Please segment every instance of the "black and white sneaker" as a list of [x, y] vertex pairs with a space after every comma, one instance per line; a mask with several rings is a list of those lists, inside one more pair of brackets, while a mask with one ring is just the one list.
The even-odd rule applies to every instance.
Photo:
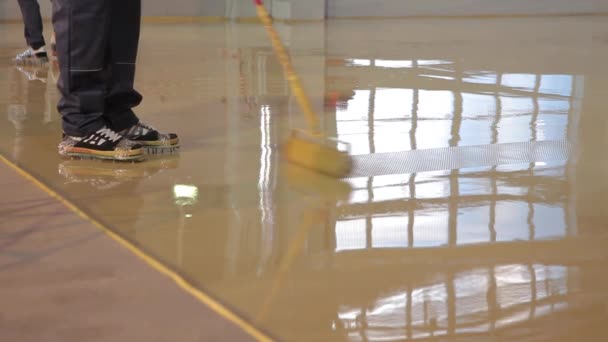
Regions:
[[167, 151], [165, 150], [174, 151], [179, 147], [179, 137], [174, 133], [161, 133], [152, 127], [141, 122], [140, 122], [128, 129], [122, 131], [119, 133], [126, 138], [141, 145], [150, 152], [161, 151]]
[[14, 60], [15, 63], [21, 65], [39, 65], [44, 64], [48, 62], [48, 55], [45, 46], [43, 46], [35, 50], [30, 47], [26, 50], [15, 57]]
[[65, 135], [64, 136], [58, 147], [60, 155], [64, 156], [84, 158], [93, 158], [115, 160], [126, 161], [141, 160], [143, 157], [143, 149], [141, 144], [128, 140], [120, 134], [107, 127], [103, 127], [97, 131], [84, 137], [76, 137]]

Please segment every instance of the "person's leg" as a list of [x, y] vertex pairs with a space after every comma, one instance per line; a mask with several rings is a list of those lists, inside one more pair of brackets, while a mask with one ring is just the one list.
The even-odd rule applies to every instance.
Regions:
[[141, 5], [141, 0], [126, 1], [122, 0], [112, 0], [112, 8], [111, 12], [112, 24], [110, 31], [110, 59], [112, 75], [109, 89], [106, 99], [106, 116], [111, 128], [119, 132], [126, 137], [145, 146], [157, 148], [173, 148], [178, 146], [179, 140], [175, 133], [163, 134], [148, 125], [140, 122], [132, 109], [141, 102], [142, 97], [134, 88], [135, 71], [140, 29]]
[[62, 116], [63, 129], [65, 136], [59, 147], [60, 154], [74, 156], [90, 156], [98, 158], [121, 159], [130, 159], [142, 154], [141, 146], [130, 143], [119, 134], [108, 127], [105, 116], [105, 98], [108, 86], [110, 69], [108, 65], [109, 55], [108, 39], [111, 22], [110, 12], [112, 0], [54, 0], [53, 20], [57, 41], [57, 51], [60, 70], [58, 85], [61, 94], [58, 109]]
[[15, 61], [19, 63], [26, 63], [34, 61], [43, 63], [47, 61], [48, 57], [45, 47], [45, 42], [43, 34], [43, 27], [38, 0], [18, 0], [22, 15], [24, 26], [24, 34], [26, 42], [29, 48], [24, 52], [15, 57]]
[[43, 34], [43, 25], [39, 5], [37, 0], [18, 0], [22, 15], [24, 24], [24, 30], [26, 42], [28, 46], [35, 50], [46, 45]]
[[142, 97], [134, 88], [135, 71], [140, 31], [141, 0], [111, 0], [111, 26], [109, 32], [109, 43], [110, 53], [108, 57], [111, 70], [111, 76], [108, 91], [105, 98], [105, 115], [112, 128], [119, 131], [132, 127], [139, 122], [132, 109], [141, 103]]
[[[54, 57], [56, 57], [56, 36], [54, 30], [54, 28], [51, 37], [51, 52]], [[53, 0], [50, 0], [51, 4], [53, 4]]]
[[110, 20], [110, 0], [54, 0], [53, 22], [57, 40], [57, 51], [60, 68], [60, 75], [57, 84], [61, 94], [58, 110], [62, 115], [64, 133], [72, 136], [84, 136], [97, 130], [105, 125], [103, 114], [108, 71], [106, 65], [107, 39]]

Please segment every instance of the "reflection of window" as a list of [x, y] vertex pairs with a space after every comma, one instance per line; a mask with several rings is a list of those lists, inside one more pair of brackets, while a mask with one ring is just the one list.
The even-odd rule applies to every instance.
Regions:
[[507, 87], [516, 88], [522, 90], [532, 91], [535, 87], [535, 83], [536, 75], [528, 74], [503, 74], [502, 77], [502, 85]]
[[446, 147], [449, 146], [449, 140], [451, 136], [451, 129], [452, 125], [449, 120], [422, 120], [418, 122], [415, 137], [416, 139], [417, 149], [425, 149]]
[[337, 123], [337, 132], [340, 139], [351, 144], [351, 154], [364, 154], [370, 152], [368, 139], [369, 133], [368, 117], [370, 90], [356, 90], [353, 98], [349, 100], [346, 108], [338, 108], [336, 113]]
[[[441, 322], [447, 320], [447, 292], [445, 284], [437, 284], [417, 289], [412, 292], [412, 308], [411, 317], [413, 326], [418, 328], [414, 334], [414, 338], [421, 338], [431, 336], [430, 328], [433, 322]], [[439, 330], [439, 333], [435, 332], [434, 335], [440, 335], [445, 334], [445, 328], [434, 327], [434, 330]]]
[[539, 113], [546, 114], [567, 114], [570, 109], [570, 104], [569, 100], [565, 99], [539, 99], [538, 104], [539, 102]]
[[472, 94], [468, 93], [463, 93], [463, 118], [493, 118], [496, 114], [496, 101], [495, 96], [489, 95]]
[[532, 292], [530, 284], [531, 280], [531, 275], [528, 268], [524, 265], [511, 265], [507, 266], [500, 266], [496, 268], [495, 273], [497, 292], [497, 303], [501, 308], [505, 309], [518, 304], [525, 303], [529, 303], [532, 299]]
[[[352, 99], [348, 100], [346, 109], [338, 108], [336, 113], [338, 124], [342, 121], [348, 121], [367, 120], [368, 113], [369, 109], [369, 104], [370, 90], [355, 90], [355, 93]], [[350, 132], [338, 132], [342, 134], [346, 133], [348, 134]]]
[[392, 186], [375, 187], [372, 191], [374, 200], [377, 201], [395, 200], [398, 199], [407, 198], [409, 193], [409, 188], [402, 185], [394, 185]]
[[389, 216], [387, 217], [376, 217], [372, 218], [372, 247], [375, 248], [398, 247], [406, 247], [408, 243], [407, 224], [407, 216]]
[[576, 291], [576, 288], [570, 288], [567, 281], [570, 270], [563, 266], [556, 266], [513, 264], [474, 269], [410, 289], [386, 292], [372, 303], [363, 307], [340, 307], [338, 316], [350, 337], [356, 341], [363, 333], [371, 340], [379, 339], [389, 333], [391, 337], [398, 337], [403, 340], [407, 338], [425, 338], [431, 335], [440, 336], [449, 333], [449, 322], [455, 322], [454, 333], [463, 334], [474, 332], [484, 333], [530, 321], [568, 308], [568, 304], [563, 296]]
[[413, 243], [414, 247], [438, 247], [447, 245], [448, 241], [448, 217], [447, 212], [430, 212], [426, 213], [420, 213], [415, 216], [414, 235], [414, 239]]
[[477, 207], [462, 208], [458, 210], [460, 214], [458, 223], [460, 227], [467, 227], [458, 232], [457, 243], [459, 245], [463, 245], [475, 243], [487, 243], [491, 241], [489, 226], [489, 213], [490, 211], [489, 206], [475, 206]]
[[487, 331], [488, 325], [487, 313], [489, 309], [486, 293], [490, 286], [490, 277], [487, 269], [478, 269], [458, 275], [454, 280], [454, 289], [456, 298], [455, 305], [456, 305], [455, 312], [457, 319], [457, 325], [468, 325], [470, 330], [465, 330], [460, 332]]
[[500, 122], [500, 124], [497, 128], [497, 143], [513, 143], [525, 141], [530, 141], [532, 133], [530, 125], [531, 119], [531, 114], [524, 115], [520, 115], [508, 117], [503, 117]]
[[[437, 148], [456, 145], [463, 146], [565, 139], [569, 123], [568, 114], [572, 111], [573, 75], [500, 74], [489, 71], [463, 71], [456, 61], [413, 60], [351, 60], [352, 64], [365, 65], [367, 70], [396, 67], [409, 68], [403, 71], [379, 70], [380, 77], [366, 77], [367, 84], [355, 92], [355, 97], [349, 101], [347, 108], [337, 109], [339, 139], [352, 143], [353, 154], [378, 153]], [[375, 213], [366, 216], [371, 233], [381, 216], [407, 213], [414, 240], [406, 242], [411, 246], [440, 246], [447, 242], [448, 221], [453, 225], [456, 244], [487, 243], [496, 238], [500, 241], [543, 239], [566, 235], [565, 213], [569, 203], [547, 203], [542, 179], [536, 189], [534, 182], [522, 182], [523, 177], [537, 177], [543, 164], [511, 164], [480, 171], [475, 177], [461, 178], [462, 174], [476, 172], [468, 170], [459, 170], [456, 183], [445, 170], [436, 175], [426, 172], [412, 176], [413, 185], [405, 178], [392, 183], [380, 184], [379, 180], [363, 178], [364, 184], [353, 192], [350, 203], [389, 202], [399, 209], [385, 213], [378, 205]], [[400, 199], [411, 199], [424, 208], [409, 208], [404, 204], [396, 204]], [[448, 210], [447, 200], [458, 202], [457, 210]], [[405, 76], [403, 83], [399, 83], [399, 77], [383, 77], [392, 73]], [[557, 168], [559, 175], [550, 176], [557, 181], [564, 167], [562, 162]], [[429, 80], [431, 77], [448, 77], [454, 81]], [[436, 221], [430, 230], [424, 228], [431, 219]], [[423, 79], [418, 90], [411, 81]], [[373, 243], [376, 232], [364, 238]], [[433, 207], [434, 217], [425, 217]], [[405, 228], [408, 223], [405, 219], [400, 226]], [[359, 216], [366, 210], [358, 208]]]
[[436, 66], [440, 65], [444, 66], [454, 64], [450, 61], [444, 60], [417, 60], [417, 65], [422, 66]]
[[474, 119], [472, 120], [464, 120], [460, 128], [460, 141], [459, 146], [483, 145], [492, 143], [494, 134], [492, 126], [492, 121], [487, 119]]
[[369, 66], [371, 65], [371, 61], [368, 59], [348, 59], [345, 61], [349, 64], [353, 66]]
[[466, 77], [465, 75], [463, 78], [463, 82], [466, 82], [476, 84], [496, 84], [497, 80], [497, 75], [494, 73], [489, 73], [477, 72]]
[[388, 175], [386, 176], [382, 176], [374, 177], [371, 184], [373, 197], [375, 201], [380, 201], [401, 199], [410, 197], [409, 187], [404, 184], [408, 182], [408, 175]]
[[336, 251], [344, 250], [363, 249], [366, 247], [366, 234], [365, 219], [356, 219], [354, 220], [338, 221], [335, 228], [336, 238]]
[[419, 95], [418, 114], [419, 118], [439, 118], [443, 119], [451, 117], [455, 108], [453, 106], [454, 98], [452, 91], [432, 91], [420, 90]]
[[529, 240], [530, 233], [526, 215], [529, 211], [528, 204], [524, 202], [510, 202], [504, 201], [496, 204], [496, 224], [495, 228], [497, 232], [497, 241]]
[[413, 66], [412, 61], [406, 60], [388, 60], [376, 59], [375, 62], [375, 66], [379, 67], [390, 68], [408, 68]]
[[435, 172], [426, 172], [417, 175], [416, 194], [416, 198], [420, 199], [445, 198], [451, 194], [449, 178], [445, 176], [449, 173], [445, 171], [437, 171]]
[[546, 239], [566, 236], [567, 232], [563, 208], [539, 203], [533, 205], [535, 216], [534, 214], [533, 222], [535, 226], [535, 230], [534, 234], [535, 239]]
[[409, 118], [411, 115], [413, 98], [413, 89], [384, 88], [380, 88], [376, 90], [374, 114], [374, 120], [389, 119], [402, 119]]
[[541, 82], [539, 92], [547, 94], [552, 94], [564, 96], [571, 96], [573, 90], [572, 88], [573, 76], [569, 75], [541, 75]]
[[504, 96], [501, 96], [500, 99], [502, 106], [502, 115], [531, 115], [534, 111], [534, 100], [530, 97]]
[[[336, 251], [363, 249], [367, 248], [367, 241], [371, 243], [371, 248], [382, 248], [393, 247], [406, 248], [410, 243], [409, 238], [408, 226], [409, 219], [407, 215], [395, 215], [391, 216], [372, 217], [369, 221], [371, 234], [368, 236], [367, 224], [366, 219], [361, 219], [341, 220], [336, 222], [335, 235], [336, 233]], [[415, 224], [413, 228], [413, 247], [434, 247], [446, 245], [448, 241], [447, 220], [447, 216], [443, 213], [428, 212], [422, 213], [415, 217]]]

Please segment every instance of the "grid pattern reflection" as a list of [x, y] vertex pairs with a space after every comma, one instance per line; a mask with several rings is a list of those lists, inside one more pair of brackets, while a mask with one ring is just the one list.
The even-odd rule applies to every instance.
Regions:
[[[367, 168], [348, 180], [354, 189], [349, 200], [339, 204], [335, 229], [335, 253], [386, 251], [414, 263], [432, 255], [434, 250], [453, 251], [452, 255], [465, 255], [469, 247], [486, 246], [487, 266], [478, 268], [453, 266], [453, 271], [437, 273], [421, 285], [411, 284], [395, 292], [386, 293], [365, 307], [342, 306], [333, 327], [355, 341], [391, 339], [425, 340], [440, 336], [480, 336], [509, 328], [516, 334], [518, 323], [540, 319], [568, 307], [567, 295], [576, 291], [575, 268], [557, 265], [538, 264], [521, 256], [514, 256], [508, 260], [498, 260], [491, 250], [494, 244], [536, 244], [542, 251], [542, 241], [555, 241], [576, 235], [573, 202], [569, 190], [570, 178], [568, 164], [570, 159], [568, 142], [573, 138], [583, 79], [576, 75], [520, 74], [462, 70], [457, 61], [437, 60], [387, 60], [350, 58], [328, 69], [330, 79], [335, 79], [336, 93], [343, 94], [335, 103], [337, 138], [350, 142], [356, 159], [383, 158], [386, 167]], [[506, 149], [517, 155], [517, 149], [543, 145], [555, 148], [534, 158], [520, 150], [524, 158], [468, 165], [463, 157], [470, 148], [487, 151]], [[450, 164], [445, 159], [451, 155], [455, 164], [436, 168], [428, 167], [420, 172], [398, 173], [400, 162], [411, 169], [416, 158], [429, 159], [437, 165]], [[359, 75], [356, 88], [345, 92], [344, 75]]]

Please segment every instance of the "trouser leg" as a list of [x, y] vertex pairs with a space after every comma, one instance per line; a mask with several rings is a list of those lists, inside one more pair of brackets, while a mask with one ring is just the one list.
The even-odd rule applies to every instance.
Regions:
[[106, 124], [104, 117], [108, 77], [110, 72], [107, 61], [109, 57], [108, 48], [108, 38], [112, 20], [110, 14], [112, 0], [53, 0], [53, 22], [57, 40], [57, 55], [60, 67], [60, 75], [58, 82], [61, 98], [57, 108], [62, 115], [64, 133], [75, 136], [84, 136], [94, 132]]
[[109, 62], [111, 70], [108, 92], [105, 101], [106, 111], [105, 116], [111, 127], [117, 131], [129, 128], [137, 123], [138, 119], [132, 109], [141, 103], [142, 97], [134, 88], [134, 82], [139, 38], [140, 32], [141, 0], [111, 0], [111, 13], [112, 23], [109, 33]]
[[24, 33], [27, 45], [34, 49], [37, 49], [45, 45], [45, 42], [43, 34], [43, 25], [39, 5], [37, 0], [18, 0], [22, 15], [24, 24]]

